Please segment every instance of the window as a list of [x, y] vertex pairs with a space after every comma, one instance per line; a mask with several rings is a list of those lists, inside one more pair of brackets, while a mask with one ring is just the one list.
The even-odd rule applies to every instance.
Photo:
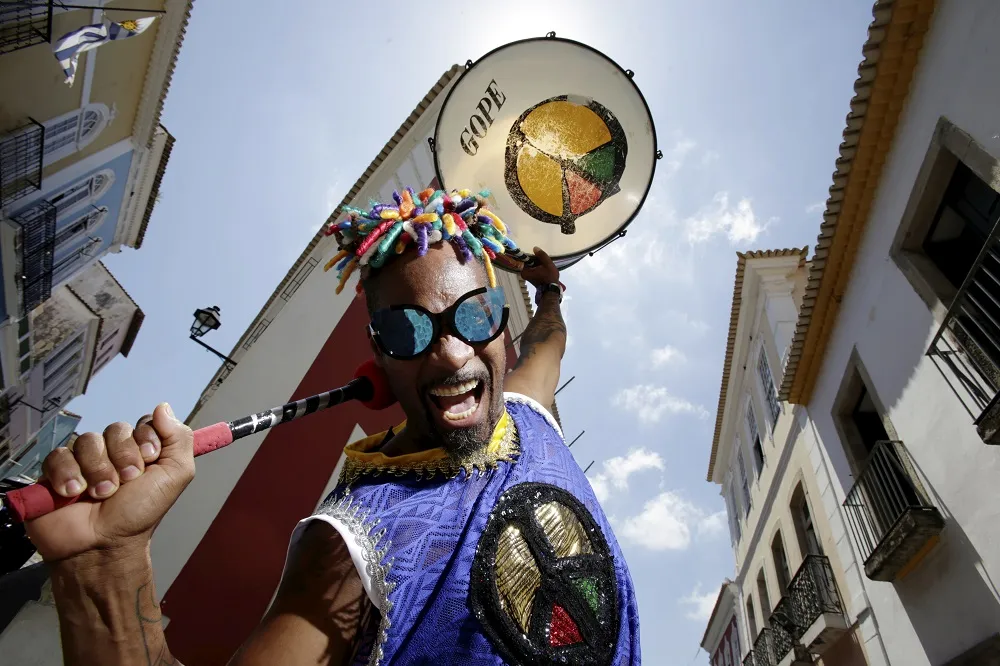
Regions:
[[736, 666], [740, 666], [741, 657], [741, 653], [738, 636], [738, 630], [735, 625], [731, 628], [730, 641], [735, 664]]
[[738, 468], [743, 494], [743, 507], [747, 516], [749, 515], [751, 508], [751, 500], [748, 480], [744, 463], [743, 461], [742, 452], [737, 452], [737, 458]]
[[803, 557], [810, 554], [819, 555], [823, 553], [812, 519], [808, 501], [801, 483], [799, 483], [794, 490], [790, 504], [791, 513], [801, 553]]
[[111, 169], [104, 169], [97, 173], [71, 184], [49, 197], [48, 202], [56, 208], [57, 218], [61, 218], [71, 212], [75, 211], [88, 202], [95, 203], [104, 195], [113, 183], [115, 178], [114, 173]]
[[728, 505], [729, 523], [732, 543], [735, 544], [739, 542], [741, 538], [741, 532], [739, 506], [735, 492], [734, 487], [730, 486], [727, 492], [726, 500]]
[[771, 609], [767, 587], [765, 572], [763, 566], [758, 573], [757, 582], [758, 597], [760, 601], [763, 623], [766, 627], [770, 615]]
[[279, 296], [286, 301], [290, 300], [293, 295], [309, 275], [318, 263], [317, 259], [310, 257], [291, 280]]
[[121, 328], [117, 328], [106, 335], [101, 343], [101, 350], [103, 351], [110, 345], [114, 342]]
[[62, 373], [69, 368], [73, 366], [78, 365], [82, 357], [82, 353], [79, 350], [64, 361], [58, 366], [50, 372], [47, 366], [44, 378], [44, 383], [46, 387], [54, 385], [60, 381]]
[[65, 226], [56, 234], [55, 245], [57, 248], [62, 245], [71, 244], [87, 233], [97, 228], [104, 220], [108, 212], [108, 207], [101, 207], [90, 210]]
[[758, 366], [758, 370], [766, 400], [767, 406], [770, 413], [772, 425], [776, 423], [780, 412], [780, 407], [775, 386], [764, 348], [762, 347], [759, 354]]
[[791, 576], [790, 569], [784, 547], [781, 532], [778, 531], [773, 540], [771, 546], [772, 559], [774, 563], [777, 584], [779, 592], [782, 597], [786, 595]]
[[755, 469], [758, 477], [761, 475], [765, 460], [756, 419], [753, 409], [752, 400], [747, 404], [746, 420], [749, 433], [752, 444], [751, 448], [755, 465]]
[[94, 140], [113, 118], [113, 113], [106, 105], [95, 103], [83, 107], [45, 123], [44, 162], [47, 165], [64, 158], [84, 148]]
[[71, 252], [66, 256], [55, 263], [52, 271], [53, 275], [52, 281], [53, 285], [60, 284], [74, 275], [78, 269], [87, 264], [89, 259], [93, 259], [96, 255], [95, 250], [103, 244], [103, 238], [99, 236], [95, 237], [91, 237], [87, 242]]
[[750, 642], [753, 643], [757, 636], [757, 627], [752, 596], [748, 595], [746, 605], [747, 615], [747, 619], [750, 631]]

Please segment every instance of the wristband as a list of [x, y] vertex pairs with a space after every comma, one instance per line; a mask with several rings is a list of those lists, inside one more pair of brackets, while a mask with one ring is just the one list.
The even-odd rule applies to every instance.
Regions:
[[536, 289], [535, 298], [535, 303], [536, 307], [540, 307], [544, 294], [551, 292], [559, 294], [559, 302], [561, 303], [563, 299], [563, 294], [565, 290], [565, 286], [560, 282], [552, 282]]

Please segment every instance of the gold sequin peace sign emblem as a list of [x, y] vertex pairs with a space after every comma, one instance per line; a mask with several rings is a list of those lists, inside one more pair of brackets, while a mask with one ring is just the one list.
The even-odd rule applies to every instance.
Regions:
[[496, 503], [477, 547], [472, 574], [470, 597], [472, 610], [496, 648], [509, 664], [559, 664], [605, 666], [611, 663], [619, 627], [618, 599], [613, 560], [606, 540], [589, 511], [571, 494], [550, 484], [524, 483], [507, 490]]

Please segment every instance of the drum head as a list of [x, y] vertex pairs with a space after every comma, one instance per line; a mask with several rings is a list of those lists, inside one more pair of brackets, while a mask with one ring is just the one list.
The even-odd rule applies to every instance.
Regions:
[[[549, 253], [560, 267], [567, 267], [619, 234], [639, 212], [651, 185], [657, 153], [654, 123], [645, 100], [627, 72], [601, 53], [578, 42], [550, 37], [514, 42], [494, 50], [469, 67], [448, 93], [435, 128], [434, 147], [436, 175], [444, 188], [490, 189], [492, 207], [511, 229], [511, 237], [528, 253], [535, 245]], [[511, 268], [501, 255], [496, 264]]]

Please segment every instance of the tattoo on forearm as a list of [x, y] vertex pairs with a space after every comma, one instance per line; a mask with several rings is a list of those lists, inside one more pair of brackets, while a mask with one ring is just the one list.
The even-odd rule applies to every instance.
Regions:
[[553, 335], [558, 334], [565, 338], [567, 330], [558, 304], [550, 305], [543, 302], [542, 306], [528, 324], [521, 338], [520, 355], [514, 368], [520, 367], [535, 354], [539, 346], [551, 339]]
[[155, 595], [152, 579], [138, 588], [136, 594], [135, 612], [139, 623], [148, 666], [182, 666], [169, 652], [161, 627], [162, 617]]

